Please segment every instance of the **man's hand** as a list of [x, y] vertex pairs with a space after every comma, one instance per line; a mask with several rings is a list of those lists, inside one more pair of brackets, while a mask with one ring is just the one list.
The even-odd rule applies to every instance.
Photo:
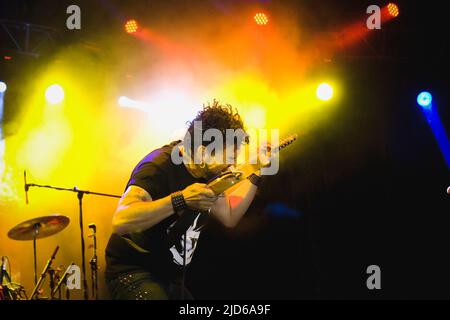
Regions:
[[256, 154], [252, 155], [250, 153], [250, 159], [245, 163], [237, 166], [236, 170], [243, 172], [245, 177], [247, 177], [254, 173], [260, 175], [261, 168], [268, 167], [271, 165], [271, 153], [272, 149], [270, 143], [266, 142], [261, 145]]
[[218, 197], [214, 193], [209, 187], [205, 184], [196, 183], [189, 186], [182, 191], [183, 196], [185, 200], [187, 206], [191, 209], [202, 211], [207, 211], [211, 208]]

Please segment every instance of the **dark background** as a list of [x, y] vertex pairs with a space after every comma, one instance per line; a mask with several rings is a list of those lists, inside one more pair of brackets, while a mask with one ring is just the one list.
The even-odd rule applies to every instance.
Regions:
[[[448, 30], [443, 2], [398, 1], [402, 17], [387, 27], [387, 45], [385, 54], [376, 54], [363, 45], [355, 46], [336, 55], [333, 60], [346, 83], [346, 104], [342, 105], [331, 126], [314, 130], [303, 145], [301, 154], [295, 144], [286, 154], [279, 174], [266, 180], [250, 210], [236, 230], [229, 231], [211, 222], [203, 235], [189, 273], [189, 287], [198, 299], [382, 299], [450, 298], [449, 219], [450, 197], [444, 192], [450, 184], [449, 171], [428, 125], [415, 100], [420, 89], [434, 92], [435, 106], [448, 133], [450, 126], [447, 68], [448, 64]], [[54, 26], [64, 23], [66, 16], [59, 14], [70, 4], [96, 8], [83, 17], [83, 25], [93, 26], [75, 34], [63, 33], [56, 47], [74, 43], [87, 36], [94, 42], [106, 28], [121, 28], [120, 15], [138, 16], [143, 7], [152, 8], [145, 18], [183, 10], [190, 5], [187, 1], [35, 1], [0, 1], [0, 17]], [[195, 6], [209, 6], [212, 11], [226, 14], [239, 9], [243, 2], [257, 4], [267, 8], [278, 5], [309, 13], [302, 16], [302, 22], [311, 28], [327, 30], [360, 15], [369, 4], [386, 4], [366, 1], [237, 1], [195, 1]], [[41, 58], [15, 57], [14, 64], [0, 59], [0, 70], [3, 79], [26, 76], [24, 70], [31, 72], [51, 58], [52, 46], [48, 46], [49, 55]], [[366, 267], [379, 264], [382, 271], [382, 291], [368, 291], [366, 285]], [[116, 16], [104, 7], [107, 2], [115, 4], [120, 10]], [[20, 98], [20, 91], [11, 87], [10, 102]], [[7, 120], [15, 117], [12, 109], [6, 109]], [[376, 46], [378, 40], [376, 35], [368, 39]], [[3, 46], [3, 55], [12, 52]], [[96, 34], [88, 33], [92, 28], [97, 29]]]

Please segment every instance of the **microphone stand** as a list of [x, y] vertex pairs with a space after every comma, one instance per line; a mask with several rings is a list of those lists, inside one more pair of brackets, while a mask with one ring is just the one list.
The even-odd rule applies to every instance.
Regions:
[[49, 185], [41, 185], [33, 183], [29, 184], [25, 183], [25, 190], [28, 191], [29, 187], [35, 187], [51, 189], [60, 191], [64, 191], [77, 193], [77, 195], [79, 206], [79, 216], [80, 232], [81, 244], [82, 266], [82, 274], [83, 292], [84, 300], [88, 300], [89, 296], [88, 295], [88, 290], [86, 276], [85, 246], [84, 238], [83, 217], [83, 206], [82, 202], [84, 194], [101, 196], [115, 198], [122, 198], [120, 196], [109, 194], [88, 191], [86, 190], [79, 190], [76, 186], [72, 189], [51, 186]]
[[92, 296], [96, 301], [98, 298], [98, 281], [97, 272], [98, 268], [97, 259], [97, 245], [96, 232], [96, 228], [95, 224], [90, 224], [89, 227], [93, 229], [93, 232], [91, 236], [89, 236], [93, 238], [93, 256], [90, 261], [91, 271], [91, 278], [92, 292]]
[[[49, 280], [50, 293], [54, 291], [53, 290], [55, 286], [55, 271], [54, 269], [50, 267], [48, 270], [49, 276], [50, 282]], [[53, 295], [50, 295], [50, 299], [53, 300]]]

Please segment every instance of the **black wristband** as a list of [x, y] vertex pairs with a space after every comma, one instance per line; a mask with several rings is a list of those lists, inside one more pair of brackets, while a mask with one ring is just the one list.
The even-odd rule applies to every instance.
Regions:
[[181, 191], [179, 191], [171, 194], [171, 199], [172, 205], [174, 210], [177, 215], [181, 215], [187, 207], [184, 197]]
[[262, 177], [259, 176], [255, 174], [253, 174], [249, 176], [248, 179], [251, 183], [257, 187], [259, 187], [262, 181]]

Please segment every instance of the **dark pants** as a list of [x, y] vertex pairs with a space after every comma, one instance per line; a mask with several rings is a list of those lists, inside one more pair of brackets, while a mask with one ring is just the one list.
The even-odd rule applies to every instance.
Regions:
[[193, 300], [193, 298], [189, 291], [184, 286], [181, 280], [175, 280], [171, 282], [165, 282], [157, 281], [149, 272], [139, 271], [140, 272], [135, 272], [124, 274], [115, 279], [107, 281], [109, 291], [113, 300]]

